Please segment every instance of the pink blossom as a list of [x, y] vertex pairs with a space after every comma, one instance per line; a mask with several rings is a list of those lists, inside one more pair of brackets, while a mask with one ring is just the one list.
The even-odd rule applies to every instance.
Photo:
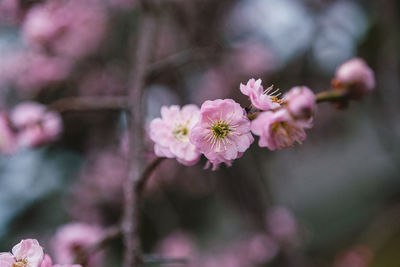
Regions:
[[250, 132], [250, 123], [244, 110], [240, 105], [231, 99], [219, 99], [212, 101], [205, 101], [201, 107], [199, 122], [194, 126], [190, 135], [190, 141], [203, 153], [212, 164], [219, 164], [224, 162], [229, 164], [231, 160], [238, 158], [242, 153], [246, 151], [254, 140]]
[[278, 206], [273, 208], [268, 212], [267, 217], [267, 224], [269, 231], [273, 237], [280, 241], [295, 241], [297, 238], [297, 224], [295, 218], [291, 212], [291, 211], [284, 207]]
[[280, 94], [278, 89], [273, 92], [273, 85], [265, 90], [261, 84], [262, 80], [260, 79], [256, 80], [251, 78], [246, 85], [240, 83], [240, 91], [245, 95], [249, 96], [252, 105], [256, 108], [264, 111], [274, 109], [280, 106], [281, 101], [277, 98]]
[[285, 103], [288, 110], [293, 117], [297, 119], [310, 119], [314, 113], [316, 106], [316, 98], [314, 94], [308, 87], [304, 86], [295, 86], [288, 92], [283, 96], [283, 100]]
[[14, 246], [11, 253], [0, 253], [0, 267], [40, 267], [43, 260], [43, 256], [44, 256], [42, 247], [39, 244], [37, 240], [31, 239], [26, 239], [28, 240], [23, 240], [18, 244]]
[[0, 114], [0, 153], [7, 154], [5, 155], [10, 155], [14, 153], [16, 149], [16, 139], [14, 133], [11, 128], [9, 124], [8, 117], [4, 114]]
[[267, 147], [271, 150], [280, 150], [287, 147], [292, 146], [295, 142], [302, 143], [306, 138], [306, 134], [303, 128], [311, 128], [311, 121], [304, 121], [294, 120], [286, 109], [281, 109], [273, 113], [272, 111], [262, 112], [257, 118], [252, 121], [251, 126], [251, 130], [255, 135], [260, 136], [259, 143], [259, 147]]
[[341, 65], [337, 69], [334, 81], [334, 86], [336, 90], [341, 90], [348, 89], [351, 97], [354, 99], [358, 99], [362, 97], [369, 92], [375, 87], [375, 80], [374, 73], [370, 67], [366, 63], [363, 59], [358, 58], [354, 58], [345, 62]]
[[[52, 240], [52, 246], [54, 259], [58, 262], [62, 264], [73, 264], [76, 258], [77, 254], [100, 241], [103, 235], [103, 231], [99, 227], [82, 223], [70, 223], [60, 228]], [[93, 254], [89, 259], [88, 266], [96, 267], [101, 266], [102, 259], [100, 254]]]
[[40, 50], [53, 52], [57, 55], [75, 58], [80, 58], [92, 53], [96, 50], [103, 38], [106, 29], [107, 19], [104, 8], [101, 7], [101, 2], [94, 1], [67, 0], [69, 1], [49, 1], [42, 5], [35, 6], [27, 13], [23, 28], [23, 35], [28, 45]]
[[176, 231], [166, 237], [158, 246], [157, 250], [163, 257], [170, 258], [183, 258], [188, 259], [192, 258], [195, 251], [195, 245], [193, 239], [189, 235], [185, 233], [180, 231]]
[[43, 105], [33, 102], [23, 102], [15, 107], [12, 111], [10, 117], [11, 122], [18, 132], [18, 142], [20, 146], [35, 147], [57, 140], [62, 130], [62, 124], [61, 119], [58, 113], [49, 110]]
[[157, 156], [171, 158], [176, 158], [178, 162], [188, 166], [196, 164], [199, 160], [201, 155], [197, 148], [192, 144], [190, 143], [189, 139], [193, 126], [198, 122], [199, 116], [199, 108], [195, 105], [186, 105], [181, 108], [175, 105], [170, 107], [162, 106], [161, 113], [162, 118], [155, 118], [150, 124], [150, 137], [155, 143], [154, 149]]

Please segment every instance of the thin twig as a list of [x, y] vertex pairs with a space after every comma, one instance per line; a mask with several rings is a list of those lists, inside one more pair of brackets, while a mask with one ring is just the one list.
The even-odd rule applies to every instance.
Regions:
[[145, 255], [143, 261], [144, 263], [153, 264], [182, 264], [182, 266], [187, 264], [188, 263], [188, 259], [184, 258], [164, 258], [158, 255], [151, 254], [149, 255]]
[[327, 90], [329, 91], [324, 91], [317, 94], [316, 95], [316, 103], [329, 102], [341, 102], [346, 100], [348, 96], [348, 93], [345, 91], [339, 91]]

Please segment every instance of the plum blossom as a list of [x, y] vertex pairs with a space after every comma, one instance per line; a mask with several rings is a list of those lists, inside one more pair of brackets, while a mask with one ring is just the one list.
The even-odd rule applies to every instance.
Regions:
[[32, 147], [37, 147], [48, 143], [57, 140], [62, 130], [62, 124], [61, 119], [58, 113], [49, 110], [43, 105], [33, 102], [23, 102], [15, 107], [11, 112], [10, 117], [11, 122], [18, 132], [17, 138], [19, 146]]
[[9, 124], [8, 117], [4, 114], [0, 113], [0, 153], [8, 155], [10, 155], [14, 153], [16, 149], [16, 140], [15, 135], [11, 128]]
[[254, 140], [250, 132], [250, 122], [243, 108], [237, 103], [231, 99], [218, 99], [213, 101], [207, 101], [202, 104], [200, 112], [201, 114], [198, 123], [194, 126], [190, 135], [190, 140], [205, 156], [209, 161], [215, 166], [221, 163], [225, 163], [230, 164], [231, 161], [241, 156], [241, 154], [247, 150]]
[[155, 142], [154, 149], [156, 155], [160, 157], [175, 158], [182, 164], [189, 166], [196, 164], [199, 160], [201, 154], [197, 148], [189, 141], [189, 137], [194, 126], [198, 121], [200, 112], [198, 107], [195, 105], [186, 105], [181, 108], [176, 105], [174, 105], [169, 107], [163, 106], [161, 110], [161, 118], [157, 118], [151, 121], [150, 126], [150, 139]]
[[302, 143], [306, 138], [305, 128], [312, 128], [311, 121], [294, 120], [286, 109], [281, 109], [275, 112], [269, 111], [263, 112], [255, 119], [251, 122], [251, 130], [255, 135], [260, 136], [259, 143], [258, 143], [260, 147], [267, 147], [272, 151], [277, 149], [280, 150], [287, 147], [292, 146], [295, 142]]
[[15, 245], [12, 250], [12, 253], [6, 252], [8, 253], [0, 253], [0, 267], [40, 267], [43, 260], [44, 255], [42, 247], [39, 244], [37, 240], [33, 239], [25, 239], [27, 240], [22, 240], [19, 244]]
[[240, 83], [240, 91], [245, 95], [249, 96], [251, 102], [254, 107], [260, 110], [266, 111], [269, 110], [274, 109], [279, 107], [282, 101], [278, 97], [280, 94], [278, 89], [273, 91], [273, 85], [265, 90], [261, 84], [262, 80], [260, 79], [256, 80], [251, 78], [246, 85]]
[[314, 113], [316, 106], [316, 99], [315, 95], [308, 87], [304, 86], [296, 86], [291, 89], [283, 96], [283, 100], [286, 105], [287, 109], [294, 118], [299, 119], [310, 119]]
[[[84, 250], [100, 241], [103, 235], [102, 229], [96, 226], [82, 223], [70, 223], [60, 228], [52, 240], [53, 255], [56, 261], [63, 264], [72, 264], [78, 254]], [[92, 254], [89, 259], [88, 266], [101, 266], [102, 259], [100, 254]]]
[[354, 99], [359, 99], [365, 95], [372, 90], [375, 86], [375, 80], [374, 73], [364, 60], [359, 58], [354, 58], [345, 62], [337, 68], [333, 83], [334, 89], [339, 91], [344, 90], [348, 90], [350, 97]]

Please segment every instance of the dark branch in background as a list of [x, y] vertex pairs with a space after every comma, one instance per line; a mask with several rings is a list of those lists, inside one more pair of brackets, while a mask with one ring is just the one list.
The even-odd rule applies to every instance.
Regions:
[[74, 111], [102, 110], [119, 110], [128, 108], [128, 102], [126, 96], [105, 96], [103, 97], [73, 97], [63, 98], [54, 102], [48, 106], [49, 108], [59, 112]]
[[151, 175], [157, 168], [166, 158], [156, 158], [149, 164], [143, 172], [141, 176], [136, 185], [135, 190], [137, 195], [141, 198], [143, 194], [145, 187]]
[[143, 123], [144, 123], [143, 91], [147, 67], [150, 59], [150, 55], [153, 50], [156, 27], [155, 18], [148, 10], [146, 6], [139, 29], [139, 33], [133, 67], [132, 78], [129, 88], [130, 88], [128, 97], [130, 114], [129, 119], [129, 169], [127, 182], [124, 188], [125, 194], [125, 207], [122, 228], [124, 239], [125, 250], [124, 257], [124, 267], [138, 267], [143, 260], [142, 257], [140, 241], [140, 195], [137, 194], [136, 187], [139, 182], [143, 172], [145, 151]]

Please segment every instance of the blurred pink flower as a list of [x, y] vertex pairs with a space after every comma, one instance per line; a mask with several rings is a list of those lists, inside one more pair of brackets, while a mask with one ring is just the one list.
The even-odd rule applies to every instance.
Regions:
[[258, 143], [260, 147], [267, 147], [271, 150], [280, 150], [287, 147], [292, 146], [295, 142], [302, 143], [306, 138], [305, 128], [311, 128], [311, 121], [304, 121], [294, 120], [286, 109], [281, 109], [275, 112], [268, 111], [260, 113], [257, 118], [252, 121], [251, 126], [251, 130], [255, 135], [260, 136], [259, 143]]
[[39, 244], [37, 240], [33, 239], [26, 239], [28, 240], [23, 240], [18, 244], [14, 246], [11, 253], [0, 253], [0, 267], [40, 267], [43, 260], [44, 255], [42, 247]]
[[250, 132], [250, 123], [244, 110], [240, 105], [231, 99], [217, 100], [204, 102], [200, 111], [201, 113], [199, 122], [194, 126], [190, 135], [190, 140], [206, 157], [212, 164], [219, 164], [224, 162], [229, 164], [231, 160], [238, 158], [241, 154], [247, 150], [254, 140]]
[[42, 5], [35, 6], [27, 13], [23, 28], [23, 36], [28, 44], [42, 51], [50, 51], [59, 56], [64, 56], [74, 58], [81, 58], [96, 51], [105, 34], [107, 23], [107, 17], [101, 1], [90, 1], [69, 0], [65, 1], [49, 1]]
[[7, 57], [4, 61], [5, 63], [0, 66], [0, 83], [9, 84], [14, 84], [26, 94], [31, 95], [35, 95], [38, 90], [46, 86], [58, 83], [66, 79], [70, 73], [72, 65], [71, 61], [65, 58], [50, 56], [34, 51], [22, 51], [24, 52], [19, 52]]
[[368, 267], [370, 263], [374, 256], [373, 253], [370, 248], [366, 247], [367, 246], [358, 245], [338, 255], [335, 260], [334, 267]]
[[296, 241], [298, 232], [297, 224], [295, 218], [291, 212], [291, 211], [284, 207], [278, 206], [270, 209], [267, 215], [267, 225], [268, 229], [271, 234], [276, 240], [289, 242], [292, 241]]
[[20, 146], [31, 147], [37, 147], [57, 140], [62, 130], [62, 122], [58, 113], [47, 110], [46, 106], [33, 102], [23, 102], [18, 105], [11, 111], [10, 118], [11, 123], [18, 131], [17, 139]]
[[[52, 246], [54, 259], [58, 262], [65, 264], [73, 264], [75, 260], [77, 255], [86, 249], [100, 241], [103, 235], [103, 230], [97, 226], [80, 223], [71, 223], [66, 225], [65, 225], [58, 230], [51, 242]], [[97, 253], [91, 255], [88, 261], [88, 266], [93, 267], [97, 267], [102, 266], [102, 254]]]
[[262, 80], [260, 79], [256, 80], [251, 78], [246, 85], [240, 83], [240, 91], [245, 95], [249, 96], [252, 105], [256, 108], [264, 111], [274, 109], [280, 106], [281, 101], [277, 98], [280, 94], [278, 89], [274, 91], [272, 86], [264, 90], [262, 84], [261, 86]]
[[[277, 64], [275, 56], [271, 49], [263, 43], [259, 42], [246, 42], [239, 45], [233, 50], [228, 59], [226, 63], [226, 67], [232, 70], [232, 66], [237, 73], [236, 75], [241, 75], [245, 76], [252, 75], [258, 75], [275, 70], [277, 68]], [[238, 69], [237, 66], [241, 66]]]
[[158, 246], [157, 250], [163, 257], [172, 258], [179, 258], [188, 259], [192, 258], [195, 251], [195, 245], [193, 239], [187, 234], [181, 231], [175, 231], [162, 240]]
[[348, 89], [350, 96], [354, 99], [358, 99], [362, 97], [372, 90], [375, 86], [375, 80], [374, 73], [370, 67], [366, 63], [363, 59], [358, 58], [354, 58], [345, 62], [341, 65], [337, 69], [333, 84], [335, 88], [339, 90]]
[[20, 11], [19, 6], [18, 0], [1, 0], [0, 3], [0, 24], [12, 25], [17, 23]]
[[16, 138], [14, 133], [11, 128], [9, 123], [8, 118], [5, 114], [1, 113], [0, 114], [0, 153], [8, 155], [10, 155], [14, 153], [16, 149]]
[[286, 108], [295, 119], [310, 119], [313, 115], [315, 111], [316, 107], [316, 99], [315, 95], [308, 87], [304, 86], [296, 86], [291, 89], [283, 96], [283, 100], [286, 104]]
[[247, 252], [246, 255], [249, 261], [255, 263], [255, 265], [260, 264], [265, 264], [271, 260], [277, 255], [278, 251], [278, 247], [276, 243], [268, 236], [264, 234], [258, 234], [250, 238], [246, 247]]
[[199, 116], [199, 108], [195, 105], [184, 105], [181, 110], [179, 106], [162, 107], [161, 112], [162, 118], [155, 118], [150, 124], [150, 137], [155, 143], [154, 149], [157, 156], [171, 158], [176, 158], [178, 162], [188, 166], [196, 164], [199, 160], [201, 155], [197, 148], [189, 142], [189, 137], [192, 131], [193, 126], [198, 122]]

